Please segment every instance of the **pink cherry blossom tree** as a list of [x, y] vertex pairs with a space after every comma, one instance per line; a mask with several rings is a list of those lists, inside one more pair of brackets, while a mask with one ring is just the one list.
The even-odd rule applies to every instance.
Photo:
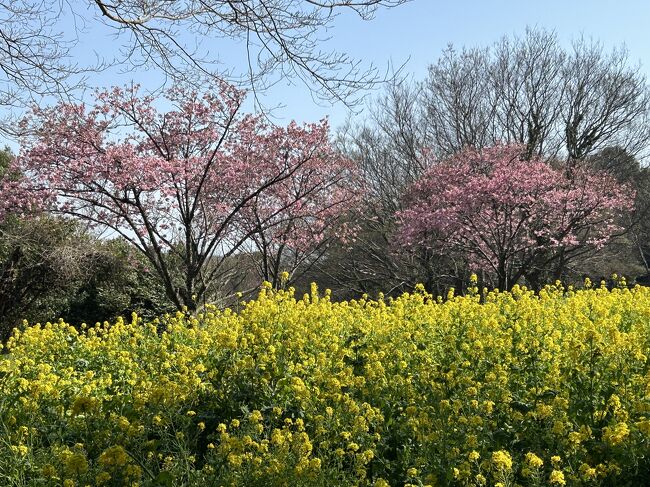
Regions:
[[537, 158], [522, 160], [525, 147], [518, 145], [498, 145], [483, 150], [465, 149], [449, 159], [433, 163], [430, 168], [410, 190], [405, 210], [398, 214], [400, 225], [399, 238], [410, 247], [426, 247], [440, 253], [462, 253], [473, 268], [483, 270], [499, 289], [509, 289], [523, 277], [536, 288], [540, 285], [540, 276], [550, 268], [562, 269], [577, 256], [601, 247], [621, 229], [617, 223], [621, 214], [633, 208], [634, 192], [619, 183], [610, 175], [583, 167], [562, 168]]
[[[28, 193], [39, 197], [51, 211], [87, 221], [101, 229], [120, 235], [143, 253], [161, 278], [169, 297], [176, 306], [194, 309], [206, 300], [224, 275], [228, 261], [259, 235], [267, 234], [286, 222], [298, 218], [307, 221], [327, 214], [327, 198], [314, 198], [314, 186], [323, 190], [331, 183], [338, 189], [350, 164], [334, 153], [330, 145], [328, 124], [324, 122], [299, 126], [295, 123], [283, 128], [269, 125], [262, 116], [240, 114], [244, 93], [223, 82], [214, 93], [204, 93], [178, 88], [168, 91], [163, 100], [139, 95], [137, 87], [125, 89], [116, 88], [98, 94], [94, 106], [62, 104], [46, 109], [36, 109], [26, 124], [31, 135], [23, 141], [23, 150], [15, 162], [16, 169], [28, 176], [31, 183]], [[347, 208], [348, 202], [340, 197], [340, 202], [331, 209], [334, 214]], [[305, 238], [316, 244], [321, 234], [315, 233]], [[257, 215], [256, 225], [250, 223], [250, 214]], [[318, 174], [318, 181], [312, 181], [312, 174]]]

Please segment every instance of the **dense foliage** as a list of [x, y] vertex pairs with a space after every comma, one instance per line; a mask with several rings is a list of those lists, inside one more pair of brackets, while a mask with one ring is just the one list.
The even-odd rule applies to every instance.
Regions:
[[650, 391], [648, 351], [650, 344], [650, 290], [644, 287], [590, 288], [582, 290], [547, 287], [537, 295], [517, 286], [511, 292], [483, 293], [473, 286], [468, 295], [436, 299], [421, 290], [396, 298], [335, 303], [315, 290], [297, 301], [291, 291], [262, 290], [258, 298], [232, 310], [209, 309], [195, 317], [179, 312], [146, 324], [137, 319], [77, 329], [64, 323], [37, 325], [15, 333], [0, 361], [0, 428], [0, 472], [2, 485], [450, 485], [640, 485], [650, 474]]
[[150, 319], [174, 308], [165, 298], [165, 292], [144, 258], [122, 241], [100, 239], [91, 235], [73, 221], [43, 216], [27, 219], [12, 218], [0, 224], [0, 343], [8, 340], [12, 329], [26, 319], [32, 322], [49, 320], [62, 315], [71, 324], [109, 320], [136, 312]]

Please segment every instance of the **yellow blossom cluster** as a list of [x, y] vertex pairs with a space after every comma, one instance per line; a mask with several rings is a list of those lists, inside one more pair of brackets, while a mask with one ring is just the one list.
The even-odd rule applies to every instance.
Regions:
[[510, 292], [479, 293], [474, 287], [467, 296], [432, 297], [421, 288], [399, 297], [334, 302], [316, 289], [298, 300], [292, 290], [274, 291], [265, 286], [257, 299], [240, 304], [237, 311], [208, 308], [195, 316], [181, 312], [144, 324], [139, 318], [76, 328], [62, 322], [36, 325], [15, 332], [0, 356], [0, 485], [133, 486], [257, 485], [278, 486], [387, 486], [644, 485], [650, 476], [650, 289], [638, 287], [566, 289], [558, 284], [535, 293], [517, 286]]

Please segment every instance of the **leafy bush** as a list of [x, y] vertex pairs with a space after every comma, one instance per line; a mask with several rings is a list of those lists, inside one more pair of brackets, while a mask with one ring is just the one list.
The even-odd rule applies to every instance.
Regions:
[[163, 285], [145, 257], [121, 240], [89, 239], [89, 263], [85, 280], [79, 280], [76, 291], [66, 296], [66, 305], [60, 312], [67, 322], [76, 325], [83, 323], [92, 324], [109, 320], [114, 320], [119, 316], [130, 316], [134, 312], [145, 319], [152, 319], [175, 309], [172, 303], [167, 299]]
[[13, 327], [25, 320], [36, 321], [62, 316], [71, 324], [92, 323], [115, 319], [120, 315], [130, 316], [134, 311], [150, 319], [174, 308], [166, 298], [163, 286], [144, 258], [120, 240], [104, 240], [93, 236], [74, 221], [46, 216], [28, 219], [13, 218], [0, 224], [0, 343], [8, 338]]
[[511, 292], [481, 294], [474, 286], [469, 296], [436, 299], [420, 290], [393, 300], [334, 302], [316, 291], [296, 301], [291, 290], [274, 292], [264, 287], [258, 298], [232, 310], [209, 309], [195, 317], [178, 312], [145, 324], [138, 318], [79, 330], [64, 323], [38, 325], [13, 334], [0, 361], [0, 472], [2, 485], [407, 485], [640, 485], [650, 474], [650, 381], [647, 351], [650, 345], [650, 288], [580, 289], [549, 287], [536, 294], [515, 286]]

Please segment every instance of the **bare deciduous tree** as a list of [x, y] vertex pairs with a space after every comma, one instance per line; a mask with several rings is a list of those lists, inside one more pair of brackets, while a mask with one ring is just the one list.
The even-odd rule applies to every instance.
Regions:
[[[259, 91], [280, 79], [297, 78], [310, 87], [315, 96], [355, 104], [360, 89], [382, 80], [381, 74], [374, 66], [366, 66], [345, 54], [323, 50], [323, 34], [333, 23], [339, 12], [352, 11], [364, 20], [370, 20], [379, 8], [397, 6], [409, 0], [133, 0], [106, 1], [102, 0], [74, 0], [58, 2], [39, 0], [0, 0], [0, 104], [9, 110], [25, 105], [36, 96], [69, 94], [84, 81], [82, 74], [118, 63], [131, 69], [154, 68], [173, 81], [198, 83], [215, 78], [248, 85]], [[116, 42], [102, 52], [103, 59], [91, 66], [77, 65], [73, 60], [75, 47], [92, 36], [102, 24], [114, 33]], [[241, 44], [248, 68], [241, 72], [225, 67], [220, 61], [224, 44], [214, 44], [226, 40], [234, 41], [227, 48]]]
[[436, 63], [430, 67], [429, 76], [421, 85], [423, 116], [429, 123], [428, 145], [440, 155], [447, 156], [466, 146], [483, 147], [498, 143], [517, 143], [526, 145], [528, 158], [537, 155], [579, 160], [607, 146], [618, 146], [635, 155], [643, 152], [649, 141], [648, 117], [650, 109], [650, 95], [645, 78], [637, 66], [630, 65], [628, 53], [622, 46], [607, 53], [600, 43], [582, 38], [573, 42], [571, 49], [563, 49], [554, 33], [543, 30], [529, 29], [523, 37], [504, 38], [488, 49], [464, 49], [457, 51], [450, 46]]
[[458, 52], [450, 45], [443, 53], [437, 64], [429, 66], [429, 76], [425, 84], [420, 84], [417, 92], [421, 94], [421, 99], [417, 102], [420, 106], [421, 118], [427, 122], [428, 130], [426, 144], [430, 146], [435, 142], [431, 148], [440, 154], [452, 154], [467, 146], [483, 146], [490, 143], [495, 127], [497, 109], [487, 74], [490, 70], [486, 50], [474, 49]]
[[622, 148], [632, 155], [641, 155], [648, 144], [650, 131], [648, 121], [650, 105], [650, 96], [645, 78], [640, 72], [638, 67], [630, 67], [627, 51], [622, 47], [607, 54], [601, 45], [580, 40], [574, 44], [573, 52], [569, 57], [563, 71], [564, 87], [562, 122], [565, 132], [564, 140], [567, 154], [570, 159], [579, 160], [607, 146], [616, 146]]
[[419, 254], [399, 254], [390, 240], [395, 228], [394, 213], [402, 209], [402, 197], [404, 192], [420, 175], [427, 165], [422, 141], [426, 127], [421, 125], [413, 104], [416, 97], [410, 85], [396, 82], [389, 85], [388, 89], [372, 112], [372, 125], [360, 126], [347, 125], [339, 134], [339, 149], [357, 162], [367, 192], [360, 212], [364, 217], [362, 221], [357, 221], [358, 231], [354, 243], [344, 248], [330, 249], [323, 260], [318, 265], [318, 281], [327, 278], [341, 297], [382, 291], [388, 294], [396, 294], [409, 288], [418, 282], [433, 283], [436, 258], [426, 250]]

